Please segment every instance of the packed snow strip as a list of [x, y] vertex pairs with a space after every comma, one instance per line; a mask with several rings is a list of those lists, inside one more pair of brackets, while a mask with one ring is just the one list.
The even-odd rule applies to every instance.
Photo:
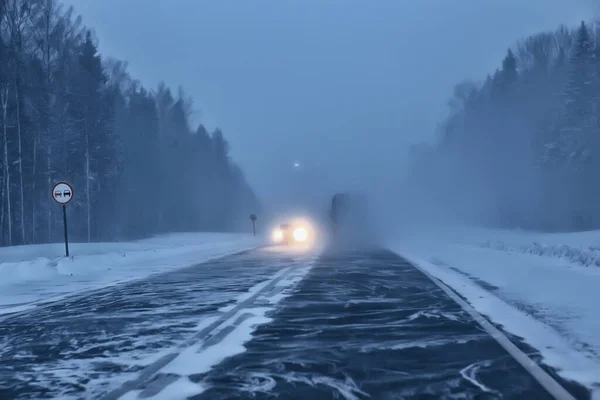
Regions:
[[[203, 343], [187, 348], [180, 353], [178, 357], [161, 370], [165, 373], [172, 373], [184, 376], [192, 374], [201, 374], [206, 372], [226, 358], [245, 352], [244, 344], [252, 339], [252, 334], [256, 326], [269, 323], [272, 319], [265, 315], [274, 308], [270, 307], [260, 307], [258, 308], [246, 308], [235, 314], [235, 316], [223, 323], [213, 334], [217, 335], [222, 331], [230, 326], [235, 328], [220, 341], [211, 346], [205, 347]], [[245, 314], [252, 315], [249, 317], [240, 319]], [[236, 320], [242, 320], [236, 324]]]
[[[472, 245], [464, 244], [470, 241], [468, 235], [455, 235], [450, 239], [443, 240], [437, 236], [435, 240], [407, 239], [390, 247], [450, 286], [467, 299], [477, 311], [503, 326], [506, 330], [525, 339], [528, 343], [540, 350], [546, 364], [557, 369], [561, 377], [579, 382], [594, 391], [594, 399], [600, 395], [596, 386], [600, 384], [600, 312], [596, 305], [600, 303], [600, 295], [597, 290], [600, 280], [600, 275], [597, 270], [571, 264], [560, 258], [534, 256], [521, 253], [510, 253], [481, 248], [474, 239], [485, 237], [480, 233], [470, 237]], [[510, 239], [514, 244], [526, 236], [519, 231]]]
[[97, 289], [200, 263], [245, 249], [255, 248], [261, 244], [261, 240], [249, 235], [239, 234], [199, 233], [167, 235], [141, 241], [126, 243], [112, 243], [72, 244], [70, 248], [72, 256], [68, 258], [57, 255], [63, 245], [22, 246], [0, 249], [0, 271], [2, 275], [0, 282], [0, 314], [25, 310], [34, 306], [40, 302], [54, 301], [79, 292]]
[[[295, 265], [283, 269], [261, 284], [256, 285], [238, 299], [238, 305], [221, 310], [226, 314], [234, 312], [212, 331], [206, 339], [184, 348], [174, 359], [159, 370], [162, 377], [169, 377], [170, 381], [166, 381], [164, 387], [149, 395], [142, 390], [131, 391], [119, 399], [136, 399], [141, 398], [157, 400], [177, 398], [199, 394], [207, 389], [200, 383], [192, 382], [189, 376], [207, 372], [227, 358], [240, 354], [246, 351], [244, 344], [252, 339], [253, 333], [257, 326], [269, 323], [273, 320], [267, 315], [274, 310], [281, 299], [290, 295], [290, 291], [307, 275], [315, 262], [311, 260], [303, 265]], [[266, 299], [267, 306], [262, 306]]]
[[[188, 377], [179, 377], [169, 387], [169, 391], [166, 393], [160, 392], [152, 396], [144, 396], [143, 399], [156, 400], [186, 399], [204, 391], [204, 387], [191, 381]], [[120, 398], [120, 400], [138, 400], [144, 391], [142, 390], [136, 390], [127, 393]], [[174, 393], [177, 396], [173, 397]]]
[[[260, 294], [257, 300], [259, 302], [266, 302], [275, 304], [282, 299], [291, 296], [293, 287], [307, 275], [316, 261], [316, 257], [306, 259], [303, 257], [295, 261], [298, 265], [286, 267], [282, 264], [282, 269], [275, 274], [268, 280], [262, 282], [252, 287], [246, 292], [238, 296], [232, 304], [220, 308], [219, 312], [227, 312], [233, 309], [238, 305], [260, 292], [267, 286], [275, 282], [275, 287], [272, 291], [272, 296], [269, 292]], [[279, 280], [284, 274], [284, 278]]]
[[283, 267], [282, 265], [282, 269], [275, 274], [269, 279], [259, 283], [252, 287], [246, 292], [240, 295], [234, 300], [233, 304], [219, 308], [219, 312], [227, 312], [232, 310], [236, 307], [241, 303], [249, 299], [257, 294], [263, 290], [274, 281], [278, 279], [282, 276], [290, 272], [291, 267]]
[[252, 339], [252, 334], [257, 325], [268, 323], [272, 320], [264, 315], [273, 309], [269, 308], [255, 308], [240, 311], [233, 317], [220, 326], [215, 334], [233, 324], [243, 313], [251, 315], [235, 326], [235, 328], [218, 343], [203, 349], [203, 345], [199, 344], [185, 349], [171, 362], [161, 369], [162, 374], [173, 374], [177, 376], [163, 388], [150, 396], [143, 390], [133, 390], [120, 397], [120, 400], [132, 400], [141, 398], [153, 400], [167, 400], [190, 397], [201, 393], [207, 389], [201, 384], [191, 381], [189, 377], [192, 374], [201, 374], [207, 372], [213, 367], [225, 359], [244, 352], [245, 350], [244, 344]]

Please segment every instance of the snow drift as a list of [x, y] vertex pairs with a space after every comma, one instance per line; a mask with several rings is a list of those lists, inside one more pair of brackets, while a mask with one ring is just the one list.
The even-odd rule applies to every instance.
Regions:
[[165, 235], [135, 242], [74, 244], [70, 245], [71, 257], [64, 257], [64, 244], [35, 245], [0, 248], [0, 272], [2, 276], [0, 283], [0, 314], [28, 309], [43, 301], [57, 300], [65, 296], [146, 277], [150, 275], [197, 264], [244, 249], [256, 247], [262, 243], [261, 239], [249, 235], [217, 233], [186, 233]]

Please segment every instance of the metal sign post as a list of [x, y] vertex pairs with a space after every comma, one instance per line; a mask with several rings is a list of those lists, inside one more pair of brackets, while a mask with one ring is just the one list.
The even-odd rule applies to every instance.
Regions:
[[256, 236], [256, 228], [255, 223], [257, 219], [256, 215], [255, 214], [251, 214], [250, 217], [251, 222], [252, 220], [253, 230], [253, 235]]
[[65, 248], [66, 256], [69, 257], [68, 236], [68, 229], [67, 220], [66, 205], [73, 199], [74, 193], [72, 186], [66, 182], [59, 182], [54, 185], [51, 193], [52, 197], [57, 204], [62, 205], [63, 211], [63, 220], [64, 234]]

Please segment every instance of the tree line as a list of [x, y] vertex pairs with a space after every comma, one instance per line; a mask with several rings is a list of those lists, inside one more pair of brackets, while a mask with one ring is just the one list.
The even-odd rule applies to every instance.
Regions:
[[51, 199], [51, 189], [56, 182], [67, 181], [74, 186], [74, 199], [68, 206], [70, 236], [79, 241], [121, 240], [139, 238], [164, 232], [198, 230], [218, 231], [237, 230], [259, 204], [242, 171], [229, 157], [230, 146], [219, 128], [209, 133], [204, 126], [191, 127], [192, 101], [181, 88], [175, 93], [163, 83], [153, 90], [147, 89], [127, 73], [127, 62], [102, 59], [94, 36], [72, 9], [66, 7], [58, 0], [0, 0], [0, 246], [52, 242], [62, 239], [62, 209]]
[[600, 30], [590, 23], [583, 22], [577, 27], [571, 28], [563, 26], [556, 30], [527, 37], [508, 50], [499, 68], [480, 82], [467, 80], [457, 85], [449, 104], [449, 116], [440, 126], [436, 142], [413, 147], [411, 169], [408, 179], [413, 188], [432, 200], [432, 206], [462, 221], [478, 223], [496, 227], [550, 230], [571, 230], [600, 228], [600, 187], [598, 179], [600, 170]]

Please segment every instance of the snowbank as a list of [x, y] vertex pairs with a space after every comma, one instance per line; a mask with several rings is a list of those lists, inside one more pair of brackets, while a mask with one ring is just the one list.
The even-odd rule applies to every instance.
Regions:
[[578, 381], [593, 389], [597, 384], [600, 391], [600, 295], [600, 262], [600, 246], [600, 232], [592, 232], [561, 234], [546, 234], [527, 232], [461, 228], [419, 232], [410, 237], [404, 236], [389, 244], [391, 249], [409, 258], [452, 287], [469, 301], [476, 310], [503, 325], [506, 330], [521, 337], [541, 351], [545, 363], [558, 369], [563, 377]]
[[134, 242], [108, 243], [78, 243], [70, 244], [70, 258], [64, 257], [64, 244], [35, 245], [0, 248], [0, 314], [28, 309], [43, 301], [57, 300], [71, 294], [92, 290], [203, 262], [210, 259], [248, 248], [252, 248], [261, 244], [261, 240], [252, 236], [241, 234], [209, 233], [185, 233], [165, 235]]
[[592, 231], [554, 234], [517, 230], [495, 230], [461, 226], [453, 228], [446, 228], [424, 231], [411, 232], [410, 237], [406, 236], [401, 240], [441, 240], [442, 242], [475, 246], [508, 252], [518, 252], [535, 255], [562, 258], [573, 263], [585, 266], [600, 266], [600, 231]]

